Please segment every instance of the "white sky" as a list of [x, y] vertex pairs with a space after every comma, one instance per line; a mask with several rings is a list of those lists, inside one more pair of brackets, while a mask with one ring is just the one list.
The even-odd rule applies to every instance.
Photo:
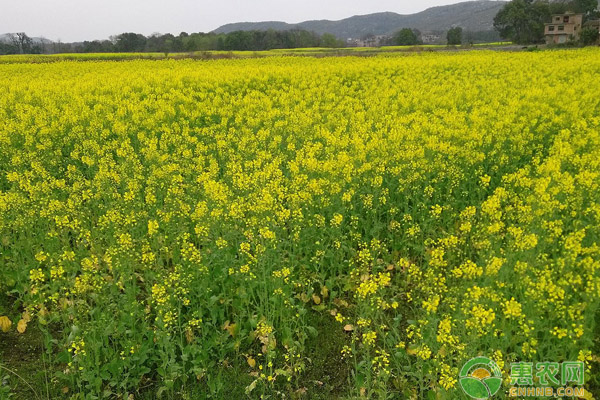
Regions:
[[190, 32], [208, 32], [226, 23], [277, 20], [293, 23], [311, 19], [327, 19], [336, 20], [356, 15], [387, 11], [391, 11], [403, 14], [418, 12], [433, 6], [456, 3], [462, 0], [297, 0], [291, 1], [275, 0], [75, 0], [0, 0], [0, 33], [25, 31], [29, 36], [43, 36], [52, 40], [61, 40], [65, 42], [101, 39], [106, 39], [111, 35], [127, 32], [135, 32], [147, 35], [157, 32], [177, 34], [182, 31]]

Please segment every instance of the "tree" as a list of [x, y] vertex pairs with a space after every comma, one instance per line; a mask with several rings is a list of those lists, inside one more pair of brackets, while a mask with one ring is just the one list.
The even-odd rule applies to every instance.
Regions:
[[404, 28], [396, 33], [393, 37], [393, 43], [397, 45], [414, 45], [419, 44], [419, 38], [414, 30], [408, 28]]
[[462, 39], [463, 29], [460, 27], [455, 27], [450, 29], [447, 33], [447, 39], [448, 45], [459, 45], [462, 43]]
[[145, 47], [146, 51], [155, 52], [164, 52], [166, 47], [164, 41], [165, 41], [163, 36], [159, 33], [155, 32], [146, 38], [146, 42]]
[[18, 39], [17, 35], [11, 33], [7, 35], [12, 45], [16, 50], [17, 55], [18, 54], [22, 54], [23, 53], [22, 48], [20, 44], [19, 37]]
[[1, 41], [0, 42], [0, 55], [15, 54], [19, 53], [18, 52], [18, 48], [16, 47], [11, 43], [5, 43]]
[[252, 50], [252, 36], [251, 32], [245, 31], [235, 31], [230, 33], [225, 36], [224, 45], [224, 49], [229, 51], [236, 50], [241, 51], [248, 50]]
[[324, 33], [321, 37], [320, 43], [321, 47], [332, 48], [341, 47], [340, 42], [335, 36], [335, 35], [328, 33]]
[[34, 45], [33, 39], [30, 38], [25, 32], [20, 32], [15, 34], [9, 34], [9, 38], [11, 42], [17, 53], [22, 54], [40, 53], [42, 49], [38, 46]]
[[[154, 33], [148, 37], [134, 33], [124, 33], [117, 36], [111, 36], [110, 40], [100, 41], [86, 41], [82, 43], [71, 44], [53, 43], [53, 52], [63, 52], [74, 51], [87, 53], [92, 52], [161, 52], [167, 55], [172, 52], [192, 51], [231, 50], [259, 51], [263, 50], [306, 47], [344, 47], [345, 43], [331, 34], [318, 35], [317, 33], [301, 29], [277, 31], [273, 30], [263, 31], [259, 30], [247, 31], [237, 31], [225, 34], [205, 33], [190, 33], [182, 32], [178, 35]], [[18, 52], [20, 42], [18, 35], [14, 35], [14, 44], [0, 44], [0, 54], [13, 53]]]
[[482, 31], [473, 31], [463, 30], [462, 38], [464, 43], [472, 44], [477, 43], [485, 43], [498, 42], [502, 40], [499, 34], [496, 30]]
[[116, 36], [115, 46], [116, 50], [122, 52], [144, 52], [147, 40], [145, 36], [140, 34], [132, 33], [124, 33]]
[[514, 42], [520, 44], [528, 44], [542, 42], [544, 38], [544, 24], [550, 20], [551, 14], [556, 11], [550, 7], [548, 2], [543, 1], [525, 0], [513, 0], [502, 8], [494, 18], [494, 26], [503, 38], [509, 39]]
[[582, 13], [588, 18], [592, 18], [597, 16], [598, 0], [574, 0], [571, 5], [571, 7], [575, 12]]
[[597, 43], [600, 37], [600, 35], [599, 31], [595, 29], [590, 27], [583, 28], [580, 34], [580, 40], [582, 44], [586, 46], [591, 45]]
[[166, 55], [171, 52], [180, 52], [184, 50], [183, 44], [181, 36], [177, 37], [169, 33], [159, 36], [152, 39], [154, 40], [147, 39], [145, 51], [158, 51], [162, 52]]

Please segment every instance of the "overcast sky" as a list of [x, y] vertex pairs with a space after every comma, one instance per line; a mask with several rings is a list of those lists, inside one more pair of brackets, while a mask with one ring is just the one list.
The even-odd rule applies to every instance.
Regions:
[[147, 35], [157, 32], [177, 34], [182, 31], [190, 32], [208, 32], [226, 23], [252, 21], [279, 20], [292, 23], [312, 19], [340, 19], [356, 15], [385, 11], [391, 11], [403, 14], [418, 12], [433, 6], [456, 3], [462, 0], [297, 0], [291, 1], [275, 0], [62, 0], [0, 0], [0, 33], [25, 31], [29, 36], [43, 36], [54, 41], [59, 39], [64, 42], [102, 39], [106, 39], [111, 35], [127, 32], [135, 32]]

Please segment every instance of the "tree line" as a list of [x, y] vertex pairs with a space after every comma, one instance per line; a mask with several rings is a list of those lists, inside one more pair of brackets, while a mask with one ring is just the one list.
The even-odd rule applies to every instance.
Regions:
[[[486, 43], [495, 42], [501, 40], [499, 34], [495, 31], [466, 31], [461, 27], [457, 26], [451, 28], [447, 31], [438, 31], [430, 32], [440, 37], [441, 42], [445, 36], [447, 45], [455, 45], [479, 43]], [[396, 32], [387, 39], [381, 43], [383, 46], [388, 45], [410, 46], [423, 45], [422, 34], [418, 29], [410, 28], [403, 28]], [[362, 38], [364, 40], [373, 35], [368, 35]]]
[[[48, 40], [36, 42], [24, 33], [10, 34], [8, 40], [0, 41], [0, 55], [13, 54], [72, 53], [154, 52], [169, 53], [205, 51], [255, 51], [312, 47], [335, 48], [345, 47], [346, 43], [329, 33], [321, 34], [299, 29], [278, 31], [274, 30], [237, 31], [229, 33], [190, 33], [182, 32], [178, 35], [168, 34], [155, 34], [148, 36], [131, 32], [113, 36], [106, 40], [97, 40], [72, 43], [52, 42]], [[471, 43], [496, 41], [500, 39], [496, 31], [464, 32], [459, 26], [448, 30], [446, 37], [449, 45], [459, 45], [463, 42]], [[382, 46], [393, 45], [422, 45], [421, 33], [418, 29], [402, 28], [378, 44]], [[435, 31], [440, 37], [444, 37], [445, 31]], [[366, 35], [361, 39], [365, 40], [374, 35]]]
[[87, 53], [138, 52], [159, 52], [163, 53], [219, 50], [224, 51], [256, 51], [276, 49], [315, 47], [324, 47], [329, 48], [344, 47], [345, 43], [328, 32], [322, 35], [304, 30], [295, 30], [277, 31], [273, 30], [257, 31], [237, 31], [229, 33], [194, 33], [190, 34], [183, 32], [176, 36], [172, 34], [154, 34], [147, 37], [138, 33], [123, 33], [106, 40], [85, 41], [80, 43], [55, 43], [45, 46], [36, 43], [24, 33], [13, 35], [8, 42], [0, 42], [0, 54], [17, 54], [49, 52], [53, 53], [64, 52]]
[[43, 52], [43, 48], [41, 44], [37, 43], [34, 43], [33, 39], [24, 33], [22, 32], [12, 34], [7, 34], [7, 41], [0, 41], [0, 54], [39, 54]]

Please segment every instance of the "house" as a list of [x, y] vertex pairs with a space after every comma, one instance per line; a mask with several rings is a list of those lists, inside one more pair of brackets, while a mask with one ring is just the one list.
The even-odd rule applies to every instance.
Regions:
[[349, 38], [346, 41], [346, 46], [349, 47], [361, 47], [360, 45], [360, 41], [359, 39]]
[[424, 44], [430, 44], [441, 43], [443, 39], [441, 34], [439, 34], [432, 32], [426, 32], [421, 35], [421, 39]]
[[385, 35], [368, 35], [362, 39], [358, 39], [348, 38], [346, 42], [347, 47], [379, 47], [383, 45], [388, 41], [389, 41], [390, 37]]
[[374, 36], [369, 36], [363, 40], [364, 44], [364, 47], [379, 47], [383, 45], [388, 39], [389, 41], [389, 37], [384, 35], [376, 35]]
[[552, 22], [545, 24], [545, 38], [547, 44], [556, 44], [565, 43], [578, 39], [582, 28], [583, 18], [583, 14], [578, 14], [571, 12], [566, 12], [568, 13], [553, 15], [552, 18]]

